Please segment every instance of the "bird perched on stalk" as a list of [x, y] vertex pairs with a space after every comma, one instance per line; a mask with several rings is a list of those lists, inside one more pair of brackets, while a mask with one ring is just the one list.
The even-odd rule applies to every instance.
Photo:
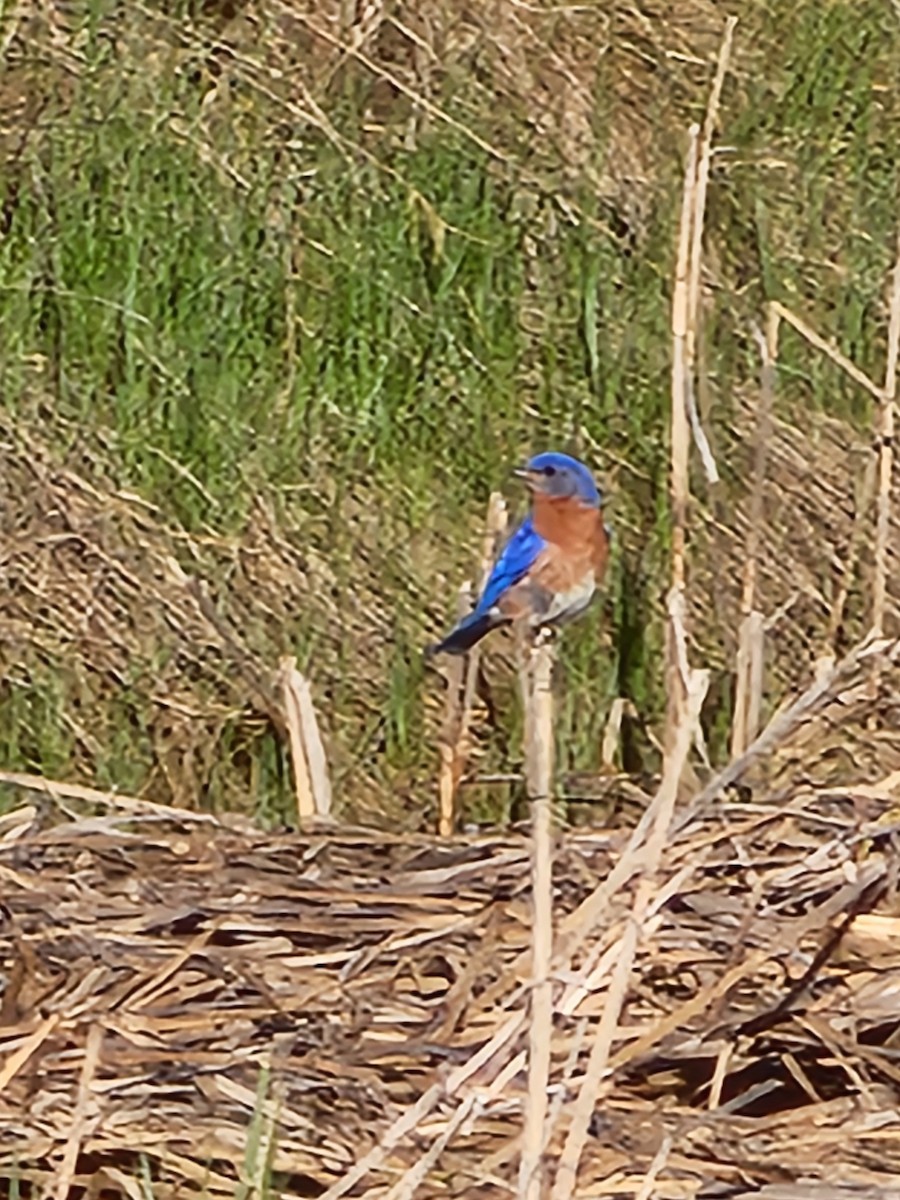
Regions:
[[586, 609], [605, 573], [611, 534], [602, 517], [602, 496], [588, 468], [578, 460], [563, 453], [545, 452], [535, 456], [514, 474], [523, 479], [531, 494], [531, 511], [507, 541], [474, 608], [444, 639], [430, 647], [428, 653], [464, 654], [495, 627], [521, 623], [531, 633], [572, 620]]

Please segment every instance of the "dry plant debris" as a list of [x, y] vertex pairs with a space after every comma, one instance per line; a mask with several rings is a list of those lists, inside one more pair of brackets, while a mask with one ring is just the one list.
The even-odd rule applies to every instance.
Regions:
[[[134, 1196], [144, 1154], [157, 1196], [228, 1195], [256, 1178], [259, 1145], [271, 1145], [274, 1195], [506, 1197], [514, 1186], [525, 1097], [525, 989], [529, 974], [529, 849], [517, 835], [446, 841], [347, 829], [302, 836], [270, 836], [140, 802], [20, 779], [42, 801], [11, 811], [0, 823], [2, 1002], [0, 1006], [0, 1166], [40, 1189], [87, 1183]], [[897, 896], [896, 776], [877, 785], [814, 785], [813, 752], [790, 754], [831, 729], [857, 727], [895, 702], [898, 649], [886, 645], [875, 695], [864, 657], [822, 707], [789, 735], [777, 788], [679, 813], [654, 870], [637, 831], [574, 833], [557, 840], [554, 867], [554, 1023], [549, 1098], [549, 1170], [553, 1172], [624, 947], [634, 964], [580, 1159], [575, 1196], [713, 1197], [761, 1194], [770, 1200], [889, 1195], [900, 1166], [900, 1065], [897, 1054], [900, 924]]]

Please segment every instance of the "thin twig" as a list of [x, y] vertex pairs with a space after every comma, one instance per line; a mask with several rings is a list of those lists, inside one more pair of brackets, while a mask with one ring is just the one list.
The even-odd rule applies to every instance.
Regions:
[[868, 517], [875, 493], [879, 459], [873, 455], [867, 455], [866, 467], [862, 477], [855, 487], [855, 511], [846, 555], [842, 566], [841, 579], [835, 599], [831, 607], [826, 644], [833, 654], [836, 650], [855, 573], [868, 528]]
[[112, 791], [104, 791], [78, 784], [51, 780], [42, 776], [25, 773], [0, 771], [0, 784], [11, 786], [48, 796], [55, 800], [74, 802], [117, 809], [136, 815], [187, 824], [194, 823], [221, 826], [221, 822], [211, 814], [194, 812], [174, 806], [166, 805]]
[[169, 564], [174, 576], [182, 582], [188, 595], [192, 598], [201, 614], [219, 636], [238, 670], [251, 690], [259, 707], [267, 715], [279, 737], [287, 740], [288, 734], [285, 715], [267, 682], [248, 652], [239, 642], [228, 623], [217, 611], [204, 584], [200, 579], [188, 576], [173, 559]]
[[412, 1108], [404, 1109], [377, 1143], [321, 1196], [319, 1200], [339, 1200], [369, 1173], [379, 1167], [391, 1151], [402, 1139], [415, 1130], [444, 1098], [454, 1096], [472, 1076], [488, 1066], [495, 1057], [503, 1054], [513, 1039], [518, 1036], [525, 1023], [524, 1014], [520, 1011], [512, 1014], [485, 1044], [447, 1077], [446, 1081], [433, 1084], [419, 1099]]
[[789, 324], [811, 344], [827, 356], [851, 378], [878, 400], [882, 401], [883, 389], [868, 377], [861, 369], [814, 330], [801, 318], [776, 300], [771, 304], [777, 315]]
[[428, 1148], [412, 1165], [385, 1195], [383, 1200], [411, 1200], [455, 1134], [464, 1123], [477, 1102], [477, 1096], [473, 1091], [462, 1100], [440, 1134]]

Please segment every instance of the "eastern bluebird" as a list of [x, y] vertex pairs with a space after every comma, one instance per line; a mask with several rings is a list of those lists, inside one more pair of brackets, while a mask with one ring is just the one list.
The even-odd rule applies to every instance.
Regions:
[[464, 654], [495, 627], [521, 621], [531, 632], [576, 618], [587, 608], [605, 572], [611, 534], [602, 517], [602, 497], [587, 466], [563, 453], [546, 452], [533, 457], [516, 475], [524, 479], [533, 499], [530, 513], [507, 541], [471, 614], [461, 620], [448, 636], [430, 648], [430, 653]]

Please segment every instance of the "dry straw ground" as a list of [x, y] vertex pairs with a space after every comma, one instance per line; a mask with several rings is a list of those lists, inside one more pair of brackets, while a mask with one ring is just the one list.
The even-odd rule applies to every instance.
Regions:
[[[514, 1178], [525, 1088], [523, 1026], [530, 937], [528, 849], [520, 837], [448, 842], [354, 831], [275, 838], [109, 796], [105, 815], [77, 816], [86, 803], [103, 815], [103, 799], [62, 788], [9, 815], [0, 831], [5, 966], [0, 1107], [3, 1170], [62, 1195], [70, 1183], [140, 1195], [143, 1169], [155, 1196], [234, 1195], [240, 1182], [288, 1195], [505, 1196]], [[638, 924], [633, 909], [642, 882], [644, 835], [601, 831], [569, 836], [559, 843], [554, 866], [557, 933], [549, 1159], [556, 1162], [602, 1015], [629, 946], [635, 958], [621, 1016], [609, 1033], [608, 1061], [592, 1103], [575, 1195], [730, 1196], [808, 1196], [894, 1193], [900, 1162], [896, 994], [900, 984], [893, 784], [813, 786], [802, 765], [752, 801], [689, 807], [665, 847]], [[863, 724], [871, 711], [898, 714], [893, 682], [872, 695], [870, 659], [850, 671], [805, 730]], [[889, 647], [884, 680], [896, 670], [897, 646]]]

